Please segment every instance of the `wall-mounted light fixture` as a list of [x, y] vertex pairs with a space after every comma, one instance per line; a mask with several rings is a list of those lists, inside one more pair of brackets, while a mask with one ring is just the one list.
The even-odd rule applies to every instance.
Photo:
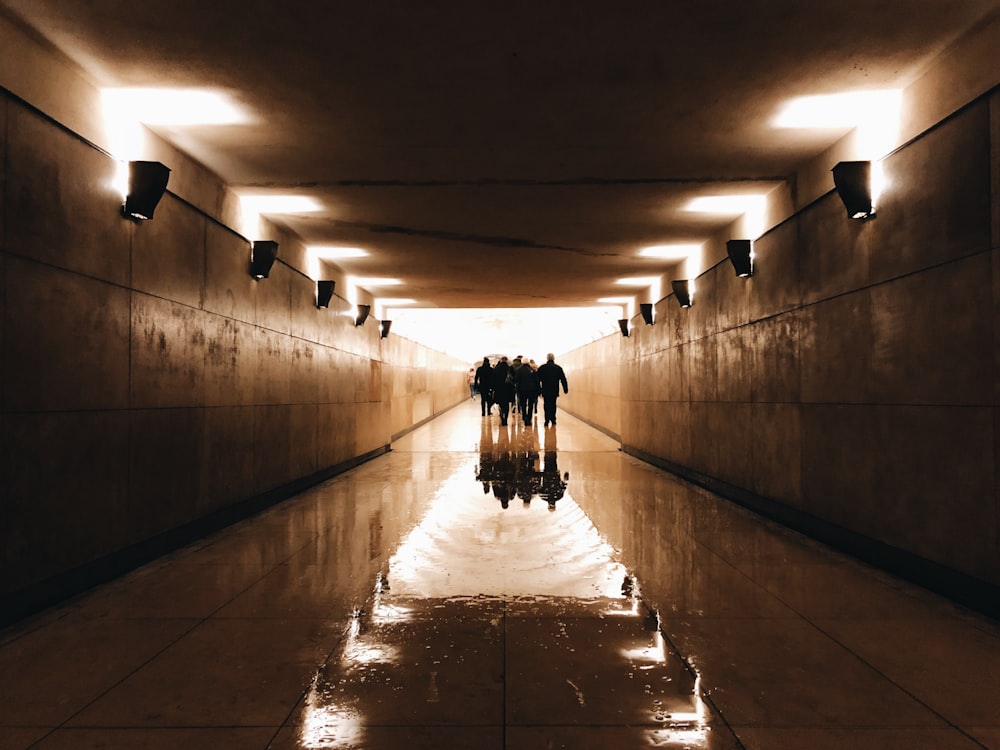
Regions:
[[360, 326], [364, 324], [369, 315], [371, 310], [371, 306], [366, 304], [357, 304], [357, 315], [355, 321], [355, 326]]
[[170, 169], [158, 162], [146, 161], [129, 161], [128, 193], [121, 210], [125, 217], [137, 222], [152, 219], [155, 208], [165, 192], [169, 177]]
[[681, 308], [689, 308], [692, 304], [692, 298], [689, 281], [687, 280], [673, 280], [671, 283], [672, 290]]
[[628, 319], [620, 319], [618, 322], [621, 332], [622, 336], [627, 337], [629, 336], [629, 323]]
[[250, 273], [253, 278], [257, 280], [268, 278], [270, 270], [276, 260], [278, 253], [278, 245], [277, 241], [263, 240], [252, 242], [251, 252]]
[[335, 281], [331, 280], [320, 280], [316, 282], [316, 305], [318, 309], [327, 309], [335, 291]]
[[748, 239], [731, 239], [726, 242], [728, 256], [735, 270], [737, 276], [744, 278], [752, 276], [753, 272], [753, 264], [752, 241]]
[[832, 170], [836, 189], [847, 211], [848, 216], [853, 219], [865, 220], [874, 218], [876, 213], [873, 201], [872, 182], [872, 163], [868, 161], [845, 161], [837, 164]]
[[392, 323], [392, 320], [382, 320], [380, 326], [380, 338], [387, 338], [389, 334]]
[[642, 318], [647, 325], [653, 325], [653, 303], [640, 303], [640, 313]]

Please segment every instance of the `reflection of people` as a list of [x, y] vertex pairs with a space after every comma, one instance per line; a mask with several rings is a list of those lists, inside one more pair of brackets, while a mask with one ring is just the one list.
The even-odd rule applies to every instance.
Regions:
[[539, 493], [542, 499], [547, 502], [550, 510], [554, 510], [556, 502], [564, 495], [569, 476], [568, 471], [564, 476], [560, 476], [557, 460], [557, 452], [553, 450], [546, 450], [544, 454], [544, 461], [541, 474], [540, 489]]
[[481, 429], [480, 443], [479, 447], [480, 455], [480, 461], [476, 471], [476, 477], [482, 484], [484, 494], [489, 494], [491, 487], [491, 482], [495, 473], [494, 468], [495, 459], [493, 438], [491, 426], [489, 421], [483, 421]]
[[568, 392], [567, 380], [563, 369], [554, 362], [554, 354], [549, 353], [545, 364], [539, 367], [537, 375], [542, 397], [544, 401], [545, 426], [556, 425], [556, 404], [559, 393], [559, 387], [561, 383], [564, 394]]
[[492, 381], [493, 377], [493, 370], [488, 357], [483, 357], [483, 363], [475, 370], [474, 380], [474, 384], [481, 396], [481, 405], [482, 417], [491, 413], [493, 402], [492, 391], [493, 385]]
[[500, 362], [493, 368], [493, 400], [498, 406], [501, 421], [501, 425], [507, 425], [511, 402], [514, 394], [513, 375], [506, 356], [502, 356]]
[[504, 423], [499, 429], [497, 438], [496, 449], [494, 455], [492, 481], [493, 494], [500, 502], [502, 508], [507, 509], [510, 501], [514, 494], [514, 465], [510, 450], [509, 433]]

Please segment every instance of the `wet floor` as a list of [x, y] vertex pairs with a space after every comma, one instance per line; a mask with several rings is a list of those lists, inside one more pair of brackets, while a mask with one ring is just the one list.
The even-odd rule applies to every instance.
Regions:
[[390, 452], [270, 510], [0, 634], [0, 748], [513, 748], [804, 748], [955, 749], [1000, 747], [1000, 626], [798, 536], [619, 452], [617, 443], [565, 413], [555, 428], [500, 424], [469, 401], [399, 440]]

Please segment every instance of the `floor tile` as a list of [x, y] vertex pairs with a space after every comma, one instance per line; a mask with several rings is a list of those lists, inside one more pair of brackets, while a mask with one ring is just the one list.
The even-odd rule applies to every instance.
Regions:
[[117, 729], [113, 728], [87, 729], [63, 729], [55, 731], [31, 750], [137, 750], [175, 750], [179, 748], [190, 750], [264, 750], [277, 731], [275, 727], [233, 728], [211, 728], [198, 728]]
[[205, 622], [75, 717], [69, 724], [76, 727], [280, 726], [309, 684], [317, 664], [322, 664], [343, 633], [327, 621], [297, 620], [248, 620], [222, 619]]
[[736, 732], [746, 750], [841, 750], [847, 749], [856, 750], [981, 750], [981, 746], [956, 729], [879, 729], [861, 728], [853, 729], [743, 728], [737, 727]]
[[0, 682], [0, 726], [54, 726], [62, 723], [137, 670], [197, 625], [197, 620], [85, 620], [63, 619], [46, 628], [32, 632], [0, 649], [0, 673], [5, 677]]
[[[682, 747], [718, 749], [757, 748], [957, 750], [1000, 746], [995, 695], [1000, 694], [1000, 625], [766, 521], [619, 451], [616, 443], [566, 413], [556, 429], [501, 428], [471, 404], [451, 410], [394, 444], [393, 451], [63, 605], [0, 632], [0, 691], [0, 746], [52, 748], [372, 748], [571, 748]], [[482, 474], [499, 461], [514, 477]]]
[[945, 722], [874, 669], [805, 621], [788, 619], [764, 620], [758, 618], [666, 620], [661, 624], [669, 640], [702, 674], [704, 687], [724, 717], [732, 726], [788, 727], [914, 727], [941, 728]]

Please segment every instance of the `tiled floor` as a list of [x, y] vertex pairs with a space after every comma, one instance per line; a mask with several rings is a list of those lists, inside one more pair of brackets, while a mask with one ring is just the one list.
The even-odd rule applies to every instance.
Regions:
[[391, 452], [258, 516], [0, 634], [0, 748], [275, 748], [515, 748], [751, 748], [929, 750], [1000, 747], [1000, 625], [816, 545], [619, 452], [617, 444], [565, 413], [555, 429], [502, 427], [470, 401], [396, 442]]

